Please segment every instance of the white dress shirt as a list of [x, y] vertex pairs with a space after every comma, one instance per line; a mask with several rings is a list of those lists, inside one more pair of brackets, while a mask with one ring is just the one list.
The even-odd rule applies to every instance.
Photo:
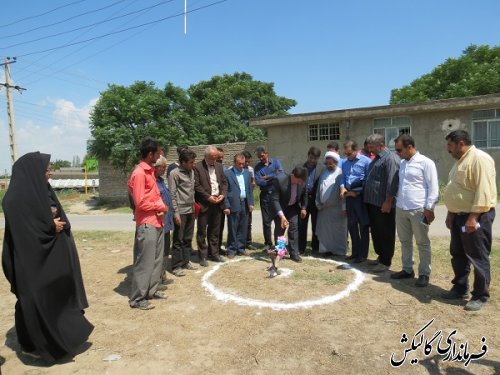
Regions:
[[433, 210], [439, 198], [439, 187], [437, 171], [435, 164], [431, 159], [417, 152], [410, 160], [402, 159], [399, 171], [399, 184], [396, 203], [397, 207], [403, 210], [410, 210], [422, 208], [429, 210]]

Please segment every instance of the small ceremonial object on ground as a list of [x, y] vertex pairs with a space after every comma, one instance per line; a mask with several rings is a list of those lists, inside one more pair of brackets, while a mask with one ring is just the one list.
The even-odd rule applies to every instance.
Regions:
[[273, 278], [282, 273], [279, 270], [277, 265], [280, 260], [283, 259], [287, 252], [287, 247], [286, 249], [287, 242], [287, 238], [284, 236], [279, 236], [277, 239], [277, 244], [274, 249], [267, 250], [271, 258], [272, 264], [268, 269], [270, 274], [270, 278]]

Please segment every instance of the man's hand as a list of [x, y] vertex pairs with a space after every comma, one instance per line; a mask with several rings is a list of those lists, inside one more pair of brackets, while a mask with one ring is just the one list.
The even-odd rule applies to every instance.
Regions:
[[178, 216], [174, 217], [174, 223], [178, 226], [182, 225], [181, 224], [181, 220], [180, 217], [176, 217]]
[[62, 231], [64, 226], [67, 223], [60, 220], [62, 219], [58, 218], [56, 218], [55, 217], [54, 222], [56, 229], [56, 233], [58, 233]]
[[382, 205], [381, 210], [382, 213], [390, 213], [392, 208], [392, 199], [390, 200], [385, 200]]
[[253, 212], [254, 208], [254, 206], [249, 206], [249, 211], [250, 213]]
[[282, 216], [281, 219], [281, 227], [282, 229], [286, 229], [288, 227], [289, 223], [285, 216]]
[[345, 196], [348, 197], [353, 197], [353, 198], [358, 196], [359, 195], [361, 194], [358, 192], [352, 191], [348, 191]]
[[230, 210], [231, 209], [227, 208], [223, 210], [223, 213], [227, 216], [231, 215], [230, 214]]
[[445, 222], [446, 227], [451, 230], [455, 214], [450, 212], [448, 212], [447, 215]]
[[157, 211], [156, 214], [159, 218], [163, 217], [165, 213], [161, 211]]
[[216, 204], [218, 203], [215, 197], [211, 196], [208, 198], [208, 202], [212, 204]]
[[219, 203], [223, 201], [225, 197], [223, 196], [225, 195], [220, 194], [222, 195], [217, 196], [216, 199], [217, 203]]
[[476, 227], [478, 223], [477, 219], [478, 219], [479, 214], [478, 214], [473, 213], [469, 214], [467, 221], [465, 223], [465, 229], [466, 233], [472, 233], [476, 231], [477, 229]]
[[300, 214], [301, 219], [304, 219], [307, 215], [307, 210], [305, 209], [301, 209]]
[[340, 198], [343, 199], [346, 195], [348, 192], [348, 190], [343, 187], [341, 187], [340, 190]]
[[426, 219], [426, 220], [429, 225], [434, 221], [435, 217], [434, 212], [430, 210], [424, 209], [423, 214]]

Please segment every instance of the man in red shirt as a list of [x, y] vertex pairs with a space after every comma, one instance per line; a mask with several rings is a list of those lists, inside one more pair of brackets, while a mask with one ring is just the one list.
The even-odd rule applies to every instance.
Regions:
[[163, 230], [164, 216], [168, 209], [163, 202], [156, 181], [153, 165], [160, 156], [160, 146], [158, 141], [148, 137], [142, 143], [140, 149], [142, 159], [133, 172], [128, 182], [129, 193], [133, 200], [134, 206], [134, 214], [136, 225], [136, 239], [138, 254], [133, 266], [132, 284], [129, 303], [130, 307], [145, 310], [155, 308], [147, 299], [166, 299], [161, 290], [165, 289], [160, 285], [162, 266], [164, 242]]

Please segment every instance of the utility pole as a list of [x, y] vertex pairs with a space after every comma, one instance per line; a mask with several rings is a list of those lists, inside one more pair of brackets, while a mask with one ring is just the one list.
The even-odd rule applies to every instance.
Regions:
[[5, 71], [5, 83], [0, 83], [0, 86], [4, 86], [6, 88], [7, 106], [7, 111], [9, 131], [9, 142], [10, 148], [11, 164], [13, 165], [17, 158], [16, 142], [15, 133], [15, 120], [13, 103], [11, 93], [12, 89], [16, 89], [20, 92], [27, 89], [17, 86], [12, 86], [10, 82], [10, 64], [16, 62], [16, 58], [12, 59], [8, 57], [4, 61], [4, 63], [0, 65], [4, 65]]

